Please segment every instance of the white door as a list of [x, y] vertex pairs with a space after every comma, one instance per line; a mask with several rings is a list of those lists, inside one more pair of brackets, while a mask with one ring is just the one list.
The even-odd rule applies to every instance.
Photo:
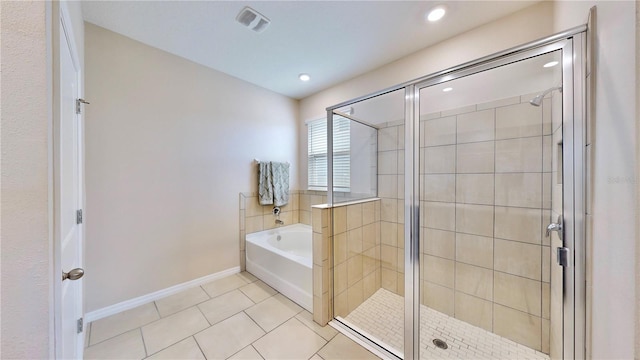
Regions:
[[[61, 7], [59, 39], [59, 115], [54, 123], [54, 191], [56, 278], [56, 353], [57, 358], [73, 359], [82, 358], [84, 334], [78, 324], [83, 314], [82, 265], [83, 254], [82, 250], [83, 236], [82, 222], [78, 215], [83, 203], [82, 154], [82, 136], [81, 117], [76, 110], [76, 103], [79, 93], [80, 68], [77, 54], [74, 48], [73, 36], [71, 32], [69, 19]], [[66, 280], [62, 273], [68, 273]]]

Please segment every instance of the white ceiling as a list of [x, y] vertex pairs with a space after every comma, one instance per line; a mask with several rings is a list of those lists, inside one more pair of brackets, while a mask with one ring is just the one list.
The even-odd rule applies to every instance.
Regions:
[[[293, 98], [299, 99], [376, 68], [448, 38], [531, 5], [538, 1], [82, 1], [84, 20], [139, 41]], [[256, 33], [236, 22], [234, 17], [247, 4], [271, 20], [270, 26], [262, 33]], [[424, 13], [433, 6], [445, 3], [449, 10], [444, 19], [437, 23], [424, 22]], [[298, 73], [310, 73], [312, 80], [305, 83], [298, 79]]]

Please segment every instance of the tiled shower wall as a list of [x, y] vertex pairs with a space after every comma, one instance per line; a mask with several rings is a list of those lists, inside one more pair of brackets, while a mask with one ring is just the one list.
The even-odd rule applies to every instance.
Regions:
[[378, 194], [380, 198], [381, 242], [381, 287], [402, 296], [404, 292], [404, 121], [384, 123], [378, 132]]
[[300, 203], [299, 209], [300, 213], [299, 218], [299, 222], [308, 225], [312, 225], [312, 207], [315, 205], [326, 204], [327, 200], [327, 196], [325, 191], [300, 190], [302, 191], [298, 191], [299, 195]]
[[550, 283], [550, 245], [543, 231], [550, 218], [552, 175], [552, 132], [550, 99], [545, 99], [542, 107], [535, 107], [527, 103], [535, 94], [428, 115], [421, 122], [421, 204], [422, 212], [421, 225], [422, 303], [434, 309], [543, 352], [549, 353]]
[[333, 283], [334, 285], [333, 272], [334, 268], [331, 256], [333, 252], [333, 239], [332, 230], [333, 226], [332, 209], [322, 205], [312, 207], [313, 253], [313, 320], [324, 327], [333, 317]]
[[[333, 207], [333, 236], [331, 240], [333, 245], [334, 287], [334, 315], [345, 317], [372, 295], [381, 287], [381, 243], [380, 212], [380, 200], [376, 199], [347, 205]], [[316, 228], [314, 218], [314, 233]]]

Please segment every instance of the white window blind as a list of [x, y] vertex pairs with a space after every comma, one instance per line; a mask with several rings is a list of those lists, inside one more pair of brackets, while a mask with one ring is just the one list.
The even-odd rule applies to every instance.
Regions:
[[[308, 122], [308, 181], [310, 190], [327, 190], [327, 122], [325, 118]], [[334, 189], [338, 191], [349, 191], [350, 187], [350, 123], [348, 119], [342, 118], [334, 118], [333, 142], [334, 150]]]
[[340, 191], [349, 191], [350, 187], [350, 120], [340, 117], [338, 118], [334, 118], [333, 127], [333, 145], [334, 149], [333, 156], [333, 176], [334, 180], [333, 185], [335, 190]]

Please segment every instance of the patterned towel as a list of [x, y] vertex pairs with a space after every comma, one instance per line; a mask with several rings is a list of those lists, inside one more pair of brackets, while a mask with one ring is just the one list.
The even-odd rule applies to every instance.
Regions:
[[273, 203], [276, 206], [283, 206], [287, 204], [289, 200], [289, 163], [271, 162], [272, 185]]
[[268, 205], [273, 204], [273, 185], [272, 170], [271, 162], [259, 162], [259, 175], [258, 173], [259, 181], [258, 189], [259, 197], [259, 201], [261, 205]]

